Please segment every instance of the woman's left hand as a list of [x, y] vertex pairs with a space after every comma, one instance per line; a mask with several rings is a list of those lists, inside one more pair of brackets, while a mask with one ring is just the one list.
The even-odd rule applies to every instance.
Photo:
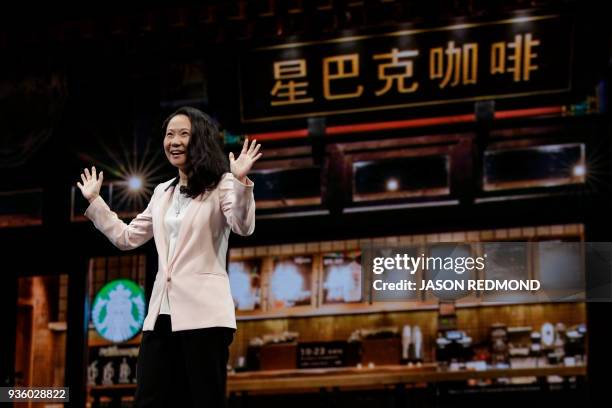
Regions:
[[252, 167], [255, 161], [257, 161], [262, 155], [262, 153], [258, 153], [261, 146], [260, 144], [256, 144], [256, 140], [253, 140], [249, 147], [248, 139], [245, 139], [242, 150], [238, 158], [235, 158], [232, 152], [229, 153], [230, 167], [231, 171], [235, 178], [244, 183], [246, 182], [246, 176]]

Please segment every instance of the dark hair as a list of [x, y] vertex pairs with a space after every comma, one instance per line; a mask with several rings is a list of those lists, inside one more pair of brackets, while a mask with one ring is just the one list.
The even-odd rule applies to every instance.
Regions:
[[[205, 113], [193, 107], [182, 107], [166, 118], [161, 128], [165, 134], [169, 121], [177, 115], [184, 115], [188, 117], [191, 123], [191, 133], [187, 149], [187, 165], [185, 171], [188, 177], [188, 185], [181, 191], [190, 197], [194, 198], [207, 191], [212, 190], [216, 187], [224, 173], [229, 172], [229, 163], [223, 149], [222, 140], [218, 123]], [[178, 176], [171, 185], [177, 185], [179, 180]]]

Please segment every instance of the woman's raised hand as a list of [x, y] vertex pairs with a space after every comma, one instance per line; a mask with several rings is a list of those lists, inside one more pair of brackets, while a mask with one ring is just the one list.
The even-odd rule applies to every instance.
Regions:
[[230, 167], [231, 171], [235, 178], [242, 182], [246, 182], [246, 176], [250, 170], [255, 161], [259, 159], [262, 155], [262, 153], [258, 153], [261, 146], [260, 144], [256, 144], [256, 140], [253, 140], [249, 147], [248, 139], [245, 139], [241, 153], [237, 159], [234, 156], [232, 152], [229, 153]]
[[87, 168], [84, 169], [84, 173], [81, 173], [81, 179], [83, 183], [77, 182], [77, 185], [81, 191], [83, 197], [89, 201], [90, 203], [98, 197], [101, 187], [103, 179], [103, 171], [100, 171], [100, 175], [97, 175], [95, 166], [92, 166], [91, 174]]

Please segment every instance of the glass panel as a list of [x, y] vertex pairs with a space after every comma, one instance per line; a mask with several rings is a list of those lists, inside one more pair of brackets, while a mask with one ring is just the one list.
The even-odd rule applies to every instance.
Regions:
[[4, 192], [0, 193], [0, 228], [7, 227], [42, 225], [42, 189], [35, 189], [33, 190], [24, 191]]
[[518, 188], [541, 187], [580, 183], [584, 183], [586, 178], [585, 151], [584, 144], [566, 144], [564, 145], [552, 145], [515, 149], [510, 149], [485, 152], [484, 163], [485, 172], [484, 181], [484, 191]]
[[321, 194], [320, 167], [302, 167], [304, 168], [261, 170], [254, 171], [248, 175], [257, 187], [254, 192], [258, 208], [273, 208], [310, 205], [319, 205], [321, 202]]
[[426, 196], [444, 195], [449, 193], [448, 170], [448, 157], [444, 155], [434, 156], [397, 158], [372, 161], [359, 161], [353, 163], [354, 184], [353, 189], [353, 201], [363, 201]]

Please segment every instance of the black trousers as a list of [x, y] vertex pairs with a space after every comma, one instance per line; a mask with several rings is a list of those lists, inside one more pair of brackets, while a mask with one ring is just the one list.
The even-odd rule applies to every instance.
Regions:
[[231, 328], [217, 327], [171, 332], [170, 315], [159, 315], [153, 331], [144, 331], [137, 363], [137, 386], [135, 400], [135, 406], [139, 408], [193, 407], [220, 408], [226, 407], [226, 368], [229, 356], [229, 347], [233, 339], [235, 330]]

